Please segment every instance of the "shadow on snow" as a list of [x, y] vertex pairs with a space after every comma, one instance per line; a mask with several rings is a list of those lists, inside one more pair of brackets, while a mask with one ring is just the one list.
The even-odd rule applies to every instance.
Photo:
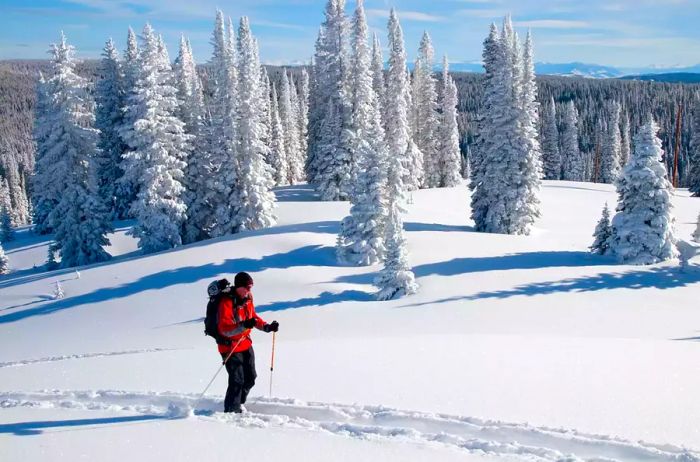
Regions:
[[19, 436], [28, 436], [42, 434], [44, 429], [53, 428], [79, 427], [95, 425], [116, 424], [125, 424], [142, 423], [155, 420], [172, 420], [172, 417], [157, 415], [138, 415], [133, 416], [98, 418], [66, 420], [46, 421], [21, 422], [6, 424], [0, 424], [0, 434], [13, 434]]

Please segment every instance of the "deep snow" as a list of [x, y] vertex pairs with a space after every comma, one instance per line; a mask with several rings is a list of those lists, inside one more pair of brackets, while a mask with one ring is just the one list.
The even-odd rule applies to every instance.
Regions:
[[[613, 187], [588, 183], [544, 182], [543, 215], [531, 237], [472, 233], [466, 187], [417, 191], [405, 219], [411, 264], [421, 287], [417, 295], [390, 302], [375, 302], [371, 283], [379, 267], [359, 268], [337, 266], [334, 245], [339, 221], [348, 210], [348, 203], [318, 202], [306, 185], [277, 189], [279, 225], [266, 230], [209, 241], [150, 256], [138, 255], [134, 241], [124, 234], [130, 223], [120, 223], [109, 250], [117, 259], [87, 268], [42, 273], [32, 268], [46, 257], [46, 239], [23, 232], [5, 248], [15, 272], [0, 279], [0, 448], [14, 460], [76, 460], [84, 456], [107, 460], [152, 460], [156, 455], [175, 460], [225, 459], [236, 449], [260, 460], [328, 460], [405, 460], [502, 458], [556, 460], [571, 454], [583, 459], [656, 460], [695, 460], [699, 449], [700, 315], [697, 310], [700, 259], [685, 273], [672, 263], [643, 267], [624, 266], [587, 252], [602, 205], [617, 202]], [[212, 279], [244, 270], [253, 273], [256, 305], [264, 320], [279, 320], [273, 398], [263, 398], [268, 392], [271, 336], [254, 333], [259, 378], [247, 416], [237, 419], [215, 412], [225, 390], [225, 373], [219, 376], [203, 401], [193, 403], [219, 365], [213, 341], [202, 334], [206, 284]], [[679, 190], [674, 201], [679, 236], [689, 240], [700, 206], [700, 201]], [[50, 301], [55, 281], [61, 281], [67, 298]], [[230, 442], [231, 451], [212, 443], [223, 438]]]

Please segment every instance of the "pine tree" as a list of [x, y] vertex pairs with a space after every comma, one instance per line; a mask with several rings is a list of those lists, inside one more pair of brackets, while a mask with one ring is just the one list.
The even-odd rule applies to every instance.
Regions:
[[621, 133], [620, 165], [621, 168], [625, 166], [629, 159], [631, 150], [630, 141], [630, 127], [629, 116], [627, 111], [625, 111], [622, 116], [620, 129]]
[[569, 101], [566, 106], [562, 124], [561, 142], [562, 174], [564, 180], [575, 181], [586, 181], [585, 172], [584, 158], [579, 148], [578, 135], [578, 113], [574, 105], [573, 101]]
[[337, 240], [337, 257], [340, 262], [356, 265], [370, 265], [381, 261], [384, 255], [384, 240], [386, 209], [385, 194], [387, 159], [387, 153], [381, 119], [379, 100], [374, 91], [370, 51], [368, 44], [368, 29], [362, 0], [358, 0], [353, 23], [353, 46], [354, 54], [352, 60], [352, 97], [354, 142], [352, 146], [353, 156], [358, 159], [358, 170], [351, 197], [351, 213], [342, 220], [340, 233]]
[[604, 139], [602, 144], [600, 178], [601, 182], [610, 184], [615, 182], [620, 172], [621, 143], [620, 128], [620, 104], [614, 101], [608, 103], [607, 112], [607, 126], [604, 135]]
[[[529, 35], [522, 53], [510, 17], [506, 17], [499, 40], [493, 40], [493, 27], [485, 45], [484, 65], [492, 68], [493, 78], [485, 80], [482, 126], [486, 128], [480, 145], [478, 182], [472, 197], [472, 216], [478, 231], [513, 234], [529, 234], [531, 225], [539, 215], [539, 194], [541, 171], [539, 144], [537, 140], [537, 107], [531, 44]], [[496, 56], [490, 56], [491, 52], [496, 52]]]
[[700, 213], [698, 216], [696, 228], [693, 234], [693, 240], [700, 243]]
[[618, 201], [617, 212], [612, 221], [611, 251], [624, 263], [642, 265], [651, 264], [677, 257], [676, 240], [674, 233], [674, 218], [672, 214], [672, 201], [673, 189], [668, 179], [666, 169], [662, 162], [663, 151], [660, 140], [657, 135], [658, 127], [650, 115], [648, 121], [639, 131], [634, 139], [634, 154], [617, 181]]
[[[299, 82], [299, 102], [298, 115], [300, 154], [300, 160], [303, 168], [305, 169], [308, 146], [309, 91], [309, 76], [305, 68], [301, 72], [301, 76]], [[303, 169], [300, 177], [300, 181], [305, 175]]]
[[0, 245], [0, 275], [9, 273], [9, 260], [5, 253], [1, 244]]
[[55, 131], [49, 139], [59, 139], [60, 171], [63, 175], [59, 183], [62, 187], [59, 201], [47, 216], [48, 222], [55, 233], [52, 250], [60, 255], [60, 266], [65, 267], [89, 264], [106, 260], [111, 257], [102, 247], [109, 245], [106, 235], [110, 232], [109, 211], [99, 197], [97, 178], [97, 161], [101, 153], [97, 146], [99, 131], [94, 128], [93, 104], [89, 97], [87, 80], [77, 75], [74, 70], [74, 48], [68, 44], [62, 33], [60, 43], [52, 47], [55, 65], [52, 89]]
[[187, 159], [187, 164], [184, 169], [184, 176], [182, 181], [184, 188], [182, 197], [187, 209], [187, 214], [181, 233], [183, 243], [192, 243], [208, 238], [212, 224], [209, 207], [205, 200], [208, 190], [210, 156], [206, 123], [206, 112], [203, 93], [202, 84], [196, 70], [196, 66], [189, 41], [183, 35], [180, 42], [179, 53], [174, 65], [174, 74], [177, 93], [178, 108], [177, 115], [184, 124], [184, 131], [189, 137], [189, 143], [186, 155]]
[[271, 130], [271, 146], [269, 158], [269, 163], [272, 169], [274, 181], [277, 186], [288, 185], [288, 179], [287, 168], [288, 164], [286, 154], [284, 140], [284, 129], [279, 115], [276, 85], [273, 82], [271, 97], [271, 115], [272, 119]]
[[279, 115], [282, 122], [284, 137], [285, 152], [287, 163], [287, 184], [297, 184], [303, 178], [303, 160], [299, 138], [297, 111], [298, 105], [295, 105], [292, 96], [295, 92], [294, 88], [286, 71], [282, 76], [279, 106]]
[[230, 46], [234, 34], [231, 26], [227, 32], [224, 22], [224, 17], [222, 11], [217, 11], [212, 43], [214, 49], [210, 64], [210, 83], [213, 93], [210, 98], [209, 110], [211, 118], [208, 129], [208, 142], [210, 151], [209, 180], [205, 200], [209, 207], [206, 220], [201, 223], [211, 223], [210, 236], [216, 237], [235, 233], [237, 225], [234, 220], [234, 206], [239, 200], [234, 186], [237, 182], [237, 161], [236, 146], [238, 138], [236, 118], [236, 94], [238, 82], [235, 67], [235, 50]]
[[262, 110], [264, 96], [260, 84], [260, 63], [258, 59], [257, 44], [252, 35], [247, 17], [241, 17], [237, 42], [238, 62], [237, 70], [238, 78], [238, 120], [239, 142], [237, 149], [239, 164], [238, 181], [236, 187], [239, 200], [235, 205], [237, 230], [255, 230], [265, 228], [274, 224], [276, 219], [273, 213], [275, 205], [275, 195], [271, 189], [274, 185], [271, 169], [265, 160], [268, 154], [268, 148], [261, 139]]
[[416, 163], [422, 168], [422, 159], [417, 162], [418, 155], [410, 142], [410, 136], [408, 119], [410, 90], [407, 78], [406, 57], [402, 30], [396, 12], [392, 8], [388, 24], [389, 34], [389, 47], [390, 53], [386, 87], [385, 112], [386, 120], [386, 140], [390, 158], [398, 158], [401, 163], [401, 184], [408, 191], [418, 189], [417, 177], [412, 174], [412, 169]]
[[188, 144], [189, 136], [184, 133], [185, 124], [177, 117], [178, 110], [177, 91], [174, 85], [172, 72], [163, 46], [150, 24], [146, 24], [143, 31], [139, 63], [139, 72], [134, 93], [128, 97], [127, 115], [134, 122], [132, 129], [123, 130], [122, 134], [130, 149], [125, 155], [125, 175], [138, 186], [137, 200], [132, 204], [131, 213], [138, 221], [129, 233], [139, 239], [138, 246], [146, 253], [156, 252], [178, 246], [182, 243], [180, 233], [185, 217], [186, 206], [182, 198], [185, 189], [182, 184], [187, 154], [190, 148]]
[[559, 147], [559, 136], [556, 118], [556, 107], [553, 96], [548, 104], [543, 108], [542, 115], [542, 124], [543, 128], [542, 133], [543, 168], [544, 172], [544, 179], [549, 180], [557, 180], [561, 179], [562, 167], [562, 159]]
[[375, 33], [373, 35], [372, 58], [372, 63], [373, 89], [379, 101], [383, 126], [386, 127], [385, 118], [383, 111], [386, 105], [385, 99], [386, 85], [384, 73], [384, 63], [379, 36]]
[[436, 167], [438, 168], [440, 178], [437, 187], [453, 187], [461, 184], [461, 157], [459, 145], [459, 135], [457, 121], [457, 88], [454, 81], [449, 74], [449, 65], [446, 55], [443, 60], [443, 68], [440, 106], [440, 123], [438, 131], [438, 147]]
[[271, 130], [272, 132], [272, 112], [270, 94], [271, 96], [271, 83], [265, 66], [261, 66], [260, 73], [261, 77], [260, 86], [260, 90], [262, 95], [261, 106], [261, 129], [262, 131], [261, 138], [263, 142], [268, 148], [268, 156], [265, 160], [270, 166], [270, 158], [272, 147]]
[[3, 178], [0, 178], [0, 242], [6, 242], [13, 239], [13, 233], [11, 215], [11, 203], [10, 192], [7, 180]]
[[5, 162], [5, 167], [7, 175], [7, 183], [10, 199], [9, 215], [13, 226], [19, 226], [28, 223], [30, 219], [29, 201], [26, 195], [26, 189], [22, 180], [22, 175], [15, 156], [9, 155]]
[[595, 238], [593, 243], [589, 248], [591, 252], [600, 255], [607, 255], [610, 250], [610, 242], [612, 233], [612, 229], [610, 221], [610, 213], [607, 202], [603, 209], [601, 217], [596, 226], [593, 236]]
[[413, 105], [414, 129], [413, 138], [423, 157], [423, 167], [422, 172], [412, 172], [422, 177], [422, 186], [430, 188], [439, 187], [441, 180], [441, 168], [438, 154], [439, 144], [438, 136], [439, 124], [437, 83], [433, 74], [434, 58], [434, 51], [429, 33], [424, 32], [420, 44], [418, 56], [413, 75], [413, 90], [412, 97]]
[[348, 93], [348, 64], [347, 51], [348, 45], [347, 22], [344, 12], [345, 0], [328, 0], [325, 12], [325, 18], [317, 41], [314, 65], [314, 84], [312, 88], [311, 106], [309, 148], [309, 177], [315, 184], [323, 200], [343, 200], [348, 198], [356, 169], [355, 162], [349, 151], [351, 140], [350, 99]]
[[139, 72], [139, 54], [137, 38], [133, 30], [128, 28], [127, 47], [124, 53], [122, 64], [122, 98], [120, 112], [122, 117], [121, 124], [117, 129], [123, 145], [120, 161], [118, 167], [122, 174], [115, 185], [115, 209], [117, 217], [121, 219], [129, 217], [131, 207], [136, 199], [138, 186], [134, 183], [135, 179], [127, 177], [123, 174], [126, 161], [122, 157], [128, 149], [128, 144], [122, 134], [131, 130], [135, 122], [128, 110], [127, 106], [129, 98], [133, 98], [136, 92], [136, 83]]
[[124, 104], [122, 74], [117, 51], [112, 40], [108, 39], [104, 47], [100, 64], [100, 71], [101, 77], [96, 86], [95, 126], [100, 132], [98, 146], [101, 151], [100, 157], [96, 159], [99, 195], [104, 204], [108, 207], [113, 218], [117, 218], [119, 214], [117, 209], [115, 188], [123, 173], [120, 167], [121, 157], [126, 148], [119, 134], [119, 129], [123, 124], [123, 114], [121, 110]]
[[689, 192], [695, 197], [700, 197], [700, 101], [698, 101], [695, 106], [693, 115], [692, 134], [689, 153], [687, 181]]

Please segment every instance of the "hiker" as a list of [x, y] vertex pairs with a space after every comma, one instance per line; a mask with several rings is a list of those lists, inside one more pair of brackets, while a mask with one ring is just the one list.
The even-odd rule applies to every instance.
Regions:
[[224, 360], [233, 352], [225, 364], [229, 379], [224, 405], [224, 412], [241, 413], [248, 394], [255, 383], [256, 376], [254, 353], [250, 336], [250, 330], [254, 327], [265, 332], [278, 332], [279, 325], [277, 321], [268, 324], [255, 313], [252, 294], [253, 280], [247, 272], [239, 272], [234, 278], [234, 286], [227, 296], [221, 297], [218, 308], [218, 331], [229, 340], [231, 344], [218, 344], [218, 350]]

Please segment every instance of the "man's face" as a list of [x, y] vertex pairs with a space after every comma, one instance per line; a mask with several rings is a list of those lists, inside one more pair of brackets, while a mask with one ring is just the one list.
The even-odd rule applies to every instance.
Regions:
[[250, 293], [254, 284], [251, 283], [246, 286], [236, 288], [237, 295], [242, 298], [243, 298], [247, 297]]

